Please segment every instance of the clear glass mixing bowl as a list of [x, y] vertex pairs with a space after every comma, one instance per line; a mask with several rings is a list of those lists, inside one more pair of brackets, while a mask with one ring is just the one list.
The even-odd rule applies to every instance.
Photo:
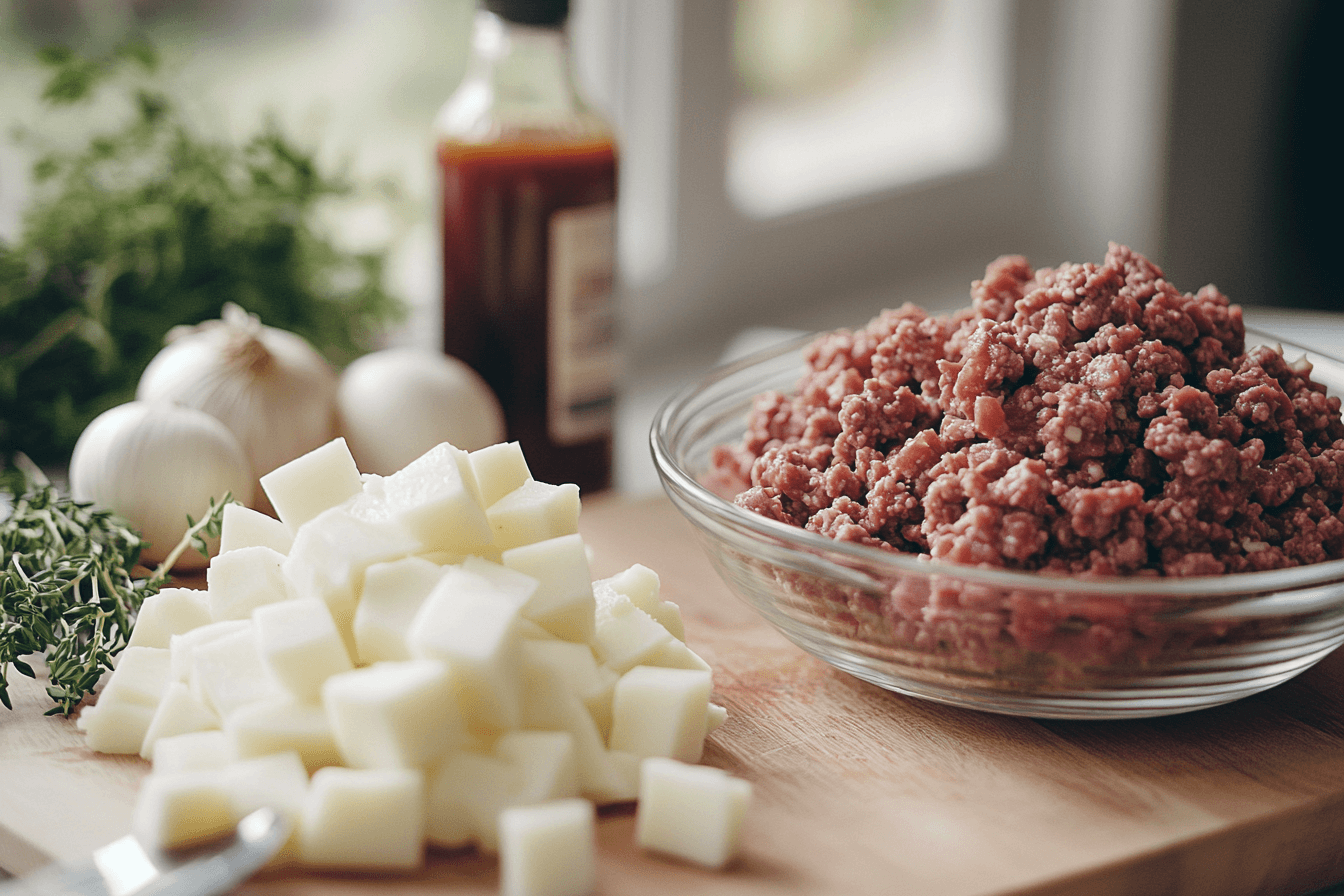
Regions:
[[[728, 586], [799, 647], [844, 671], [892, 691], [954, 705], [1033, 717], [1112, 718], [1160, 716], [1219, 705], [1271, 688], [1311, 667], [1344, 641], [1344, 560], [1274, 571], [1202, 577], [1081, 579], [967, 566], [840, 542], [745, 511], [706, 486], [712, 451], [741, 438], [753, 397], [764, 390], [792, 391], [804, 367], [801, 352], [811, 336], [713, 370], [666, 401], [650, 429], [651, 451], [665, 490], [681, 513], [693, 524], [703, 548]], [[1280, 344], [1289, 359], [1304, 355], [1314, 364], [1313, 377], [1337, 396], [1344, 391], [1344, 363], [1265, 334], [1248, 330], [1247, 343]]]

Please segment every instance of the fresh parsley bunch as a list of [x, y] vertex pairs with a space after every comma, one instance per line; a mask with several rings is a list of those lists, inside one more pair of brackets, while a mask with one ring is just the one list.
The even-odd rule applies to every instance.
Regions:
[[210, 507], [202, 521], [190, 520], [181, 543], [152, 575], [135, 575], [143, 541], [127, 522], [110, 511], [65, 497], [50, 483], [10, 467], [0, 478], [0, 669], [0, 702], [12, 710], [8, 689], [10, 669], [36, 679], [36, 672], [24, 657], [44, 653], [49, 679], [46, 691], [56, 705], [47, 714], [68, 714], [92, 691], [129, 639], [136, 614], [145, 598], [164, 587], [176, 558], [190, 545], [205, 553], [205, 538], [218, 537], [228, 496]]
[[[51, 148], [41, 153], [33, 167], [34, 194], [15, 244], [0, 243], [0, 464], [19, 451], [43, 465], [64, 465], [82, 429], [102, 410], [131, 399], [139, 376], [173, 326], [217, 318], [226, 302], [233, 302], [274, 326], [302, 335], [338, 367], [367, 350], [382, 326], [399, 315], [402, 306], [383, 289], [384, 254], [347, 252], [334, 245], [314, 223], [314, 212], [324, 200], [352, 195], [353, 184], [320, 171], [314, 156], [288, 139], [272, 121], [240, 146], [197, 136], [167, 94], [154, 86], [158, 57], [150, 46], [132, 41], [104, 58], [90, 59], [65, 49], [48, 49], [39, 56], [50, 73], [43, 96], [53, 115], [74, 104], [119, 99], [127, 114], [121, 128], [93, 135], [75, 149]], [[38, 139], [29, 132], [19, 137], [34, 146]]]

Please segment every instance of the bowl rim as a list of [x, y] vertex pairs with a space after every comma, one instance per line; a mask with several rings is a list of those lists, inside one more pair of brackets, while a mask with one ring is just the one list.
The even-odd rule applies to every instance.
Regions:
[[[678, 495], [719, 524], [750, 533], [754, 537], [774, 543], [782, 542], [852, 571], [861, 570], [927, 577], [944, 576], [987, 586], [1019, 590], [1061, 590], [1088, 595], [1129, 596], [1137, 592], [1156, 597], [1214, 597], [1232, 594], [1259, 594], [1328, 584], [1344, 578], [1344, 559], [1264, 571], [1180, 577], [1153, 575], [1115, 576], [1084, 576], [1038, 571], [1017, 571], [932, 558], [928, 555], [886, 551], [867, 545], [845, 542], [753, 513], [715, 494], [674, 461], [668, 438], [671, 426], [691, 400], [736, 374], [802, 350], [816, 338], [837, 331], [833, 328], [796, 337], [717, 366], [673, 392], [660, 406], [649, 429], [649, 446], [657, 472], [674, 504]], [[1258, 328], [1245, 327], [1245, 334], [1264, 344], [1278, 344], [1282, 354], [1289, 347], [1313, 362], [1320, 360], [1337, 367], [1344, 378], [1344, 361], [1327, 353], [1311, 349]]]

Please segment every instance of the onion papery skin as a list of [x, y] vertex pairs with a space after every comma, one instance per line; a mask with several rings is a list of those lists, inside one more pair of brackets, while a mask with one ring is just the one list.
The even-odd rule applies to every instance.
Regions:
[[[260, 326], [253, 317], [249, 327], [227, 319], [223, 322], [211, 322], [176, 336], [152, 360], [143, 373], [137, 388], [137, 399], [172, 402], [204, 411], [228, 426], [238, 440], [257, 478], [329, 441], [336, 436], [337, 421], [336, 406], [337, 372], [304, 338], [282, 329]], [[267, 503], [258, 483], [254, 482], [246, 503], [263, 508]]]
[[[197, 521], [207, 514], [211, 500], [219, 501], [226, 493], [243, 502], [255, 479], [241, 445], [224, 424], [200, 410], [165, 403], [134, 401], [104, 411], [81, 433], [72, 454], [69, 470], [70, 496], [78, 501], [89, 501], [122, 515], [148, 543], [140, 557], [147, 563], [159, 563], [175, 547], [189, 527], [188, 516]], [[191, 548], [178, 559], [174, 569], [200, 569], [209, 559]]]

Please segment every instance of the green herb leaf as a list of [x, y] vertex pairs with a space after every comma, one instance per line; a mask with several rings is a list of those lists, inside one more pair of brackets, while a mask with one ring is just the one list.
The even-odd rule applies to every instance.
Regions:
[[[126, 111], [118, 127], [90, 134], [73, 147], [44, 145], [33, 127], [24, 129], [34, 157], [34, 192], [15, 243], [0, 242], [0, 461], [18, 451], [43, 464], [65, 464], [79, 434], [99, 412], [132, 398], [139, 376], [174, 326], [216, 319], [227, 302], [234, 302], [270, 325], [302, 335], [338, 368], [369, 349], [385, 325], [401, 315], [401, 306], [384, 288], [384, 254], [343, 251], [318, 226], [319, 208], [354, 195], [356, 187], [339, 173], [323, 171], [314, 152], [290, 139], [273, 119], [238, 144], [200, 136], [152, 76], [158, 58], [150, 45], [139, 42], [93, 60], [59, 47], [43, 51], [41, 59], [51, 72], [45, 95], [53, 108], [76, 102], [109, 102]], [[71, 117], [81, 112], [52, 108], [51, 115]]]
[[35, 481], [16, 467], [0, 474], [0, 592], [0, 702], [12, 710], [8, 689], [10, 670], [35, 679], [35, 670], [23, 657], [44, 652], [50, 683], [46, 690], [56, 705], [48, 713], [69, 714], [96, 685], [128, 643], [136, 615], [145, 598], [167, 585], [174, 561], [194, 542], [204, 549], [204, 537], [218, 534], [230, 495], [212, 503], [202, 520], [191, 523], [181, 541], [149, 578], [134, 576], [143, 542], [126, 521], [109, 511], [62, 496], [49, 482]]

